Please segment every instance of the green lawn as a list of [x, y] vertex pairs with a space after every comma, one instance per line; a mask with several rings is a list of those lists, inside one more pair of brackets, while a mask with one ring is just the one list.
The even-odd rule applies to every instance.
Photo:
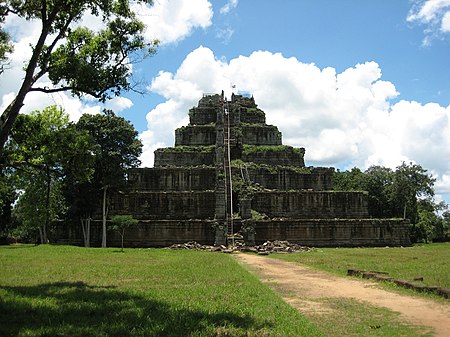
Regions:
[[102, 249], [61, 246], [20, 246], [0, 246], [0, 336], [221, 336], [321, 336], [320, 331], [273, 292], [235, 262], [232, 256], [226, 254], [192, 251], [175, 251], [159, 249], [127, 249], [122, 254], [116, 249]]
[[390, 277], [412, 281], [417, 277], [424, 277], [422, 284], [429, 286], [434, 286], [450, 288], [450, 243], [436, 243], [432, 244], [427, 244], [410, 247], [376, 248], [326, 248], [314, 250], [308, 253], [286, 254], [273, 254], [270, 256], [292, 262], [297, 262], [340, 275], [346, 275], [348, 269], [357, 269], [369, 271], [375, 271], [388, 272]]

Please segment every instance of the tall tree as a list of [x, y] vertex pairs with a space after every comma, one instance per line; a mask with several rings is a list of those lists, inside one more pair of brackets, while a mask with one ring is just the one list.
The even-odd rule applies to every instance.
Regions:
[[71, 124], [65, 129], [61, 143], [66, 144], [61, 154], [63, 183], [62, 189], [67, 208], [66, 221], [80, 222], [83, 230], [84, 246], [90, 247], [90, 225], [92, 216], [96, 209], [97, 192], [91, 182], [94, 172], [95, 154], [98, 147], [93, 138], [87, 130], [79, 130], [75, 124]]
[[93, 137], [98, 147], [95, 156], [95, 168], [93, 184], [101, 190], [102, 194], [102, 247], [106, 247], [106, 235], [107, 229], [106, 222], [108, 214], [108, 201], [110, 191], [119, 188], [126, 181], [127, 168], [137, 167], [140, 163], [138, 158], [142, 151], [142, 144], [137, 137], [138, 133], [130, 123], [123, 118], [116, 116], [111, 110], [105, 110], [104, 114], [92, 115], [83, 115], [77, 123], [77, 127], [82, 130], [87, 130]]
[[404, 162], [395, 170], [391, 194], [393, 202], [393, 211], [394, 215], [409, 219], [414, 225], [418, 220], [418, 202], [419, 198], [430, 198], [434, 196], [434, 188], [433, 188], [435, 180], [432, 176], [427, 174], [427, 170], [421, 166], [413, 163], [407, 164]]
[[369, 214], [376, 217], [388, 217], [392, 216], [392, 207], [391, 192], [394, 176], [394, 172], [388, 168], [380, 166], [370, 166], [365, 172], [365, 189], [369, 194], [368, 206]]
[[12, 225], [12, 213], [13, 205], [17, 197], [16, 178], [14, 171], [8, 168], [0, 166], [0, 238], [7, 237], [10, 233]]
[[365, 190], [365, 175], [359, 168], [355, 167], [350, 170], [351, 171], [346, 171], [342, 172], [338, 170], [334, 175], [334, 189], [338, 191], [360, 191]]
[[[51, 106], [41, 111], [36, 111], [28, 115], [20, 115], [16, 122], [11, 138], [6, 147], [6, 164], [15, 169], [20, 177], [21, 187], [25, 192], [21, 197], [22, 214], [26, 208], [32, 213], [32, 209], [40, 205], [36, 212], [43, 213], [39, 215], [42, 232], [42, 241], [47, 243], [47, 229], [56, 215], [60, 213], [60, 204], [53, 203], [52, 198], [62, 199], [61, 193], [62, 181], [70, 178], [74, 181], [87, 181], [93, 172], [93, 156], [92, 152], [95, 147], [89, 134], [85, 131], [79, 131], [69, 120], [68, 115], [61, 109], [55, 106]], [[54, 212], [54, 205], [58, 206], [59, 210]], [[26, 205], [30, 202], [34, 205]]]
[[[98, 0], [94, 1], [78, 0], [44, 0], [40, 1], [30, 0], [7, 0], [0, 3], [0, 25], [9, 14], [30, 20], [39, 20], [41, 24], [40, 34], [32, 48], [32, 54], [25, 68], [24, 78], [16, 96], [3, 112], [0, 118], [0, 157], [8, 136], [29, 92], [37, 92], [50, 93], [68, 91], [77, 96], [90, 95], [103, 102], [114, 95], [118, 95], [124, 90], [132, 89], [129, 79], [131, 69], [130, 64], [140, 58], [154, 53], [157, 42], [145, 43], [143, 35], [145, 27], [130, 8], [128, 0]], [[75, 26], [86, 13], [101, 17], [105, 27], [97, 32], [84, 27]], [[11, 47], [6, 31], [0, 26], [0, 61], [4, 62]], [[51, 87], [40, 84], [40, 80], [47, 74], [52, 83]], [[135, 0], [138, 2], [150, 4], [151, 0]], [[145, 52], [138, 56], [139, 51]]]
[[[51, 106], [41, 111], [35, 111], [28, 115], [24, 115], [18, 120], [11, 144], [12, 150], [9, 164], [22, 171], [21, 178], [25, 195], [21, 198], [37, 205], [36, 197], [40, 196], [43, 201], [38, 212], [43, 212], [41, 218], [42, 240], [45, 244], [48, 240], [47, 235], [47, 229], [53, 217], [52, 214], [51, 200], [53, 187], [60, 174], [61, 167], [59, 154], [63, 145], [60, 141], [60, 136], [62, 131], [69, 122], [68, 117], [62, 110], [55, 106]], [[27, 198], [27, 190], [30, 189], [29, 194], [34, 196]]]

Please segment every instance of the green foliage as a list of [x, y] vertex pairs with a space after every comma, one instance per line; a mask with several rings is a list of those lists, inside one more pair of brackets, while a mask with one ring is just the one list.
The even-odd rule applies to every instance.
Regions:
[[66, 209], [62, 195], [61, 188], [61, 182], [57, 181], [53, 181], [50, 186], [50, 190], [47, 190], [48, 186], [44, 175], [35, 175], [31, 180], [27, 182], [24, 192], [20, 196], [14, 209], [14, 215], [20, 225], [13, 231], [12, 236], [19, 238], [22, 240], [35, 242], [48, 243], [51, 237], [51, 226], [52, 222], [59, 219], [64, 213]]
[[436, 205], [431, 199], [422, 199], [418, 201], [418, 221], [412, 225], [411, 231], [412, 237], [415, 242], [423, 242], [427, 243], [435, 240], [438, 241], [448, 239], [448, 222], [446, 222], [447, 211], [440, 214], [437, 213], [444, 210], [449, 206], [442, 202]]
[[121, 250], [123, 253], [123, 243], [125, 231], [128, 227], [135, 225], [139, 222], [130, 215], [116, 215], [111, 218], [111, 220], [110, 229], [118, 232], [121, 237]]
[[98, 183], [101, 187], [107, 186], [118, 187], [125, 181], [127, 169], [139, 166], [140, 162], [138, 158], [142, 151], [142, 144], [138, 138], [138, 133], [134, 128], [132, 124], [121, 117], [117, 116], [110, 110], [105, 110], [103, 114], [91, 115], [86, 114], [81, 117], [76, 126], [78, 130], [82, 130], [88, 133], [93, 139], [96, 145], [94, 156], [95, 160], [94, 167], [94, 183]]
[[114, 249], [100, 249], [60, 246], [16, 246], [12, 247], [0, 247], [0, 264], [2, 268], [0, 281], [0, 336], [129, 336], [186, 336], [281, 337], [322, 336], [318, 329], [238, 263], [231, 255], [196, 251], [176, 251], [164, 249], [128, 249], [125, 254], [113, 254]]
[[297, 173], [306, 174], [311, 174], [312, 172], [310, 167], [287, 166], [279, 165], [272, 165], [259, 163], [249, 162], [245, 162], [240, 159], [230, 161], [233, 168], [245, 168], [255, 170], [264, 170], [271, 173], [275, 174], [284, 171], [289, 171]]
[[296, 153], [300, 155], [304, 155], [304, 149], [302, 148], [294, 148], [290, 146], [286, 145], [252, 145], [244, 144], [243, 147], [243, 155], [265, 155], [268, 153], [283, 153], [281, 152], [289, 153]]
[[181, 152], [185, 153], [186, 152], [190, 153], [190, 152], [194, 153], [198, 152], [203, 153], [209, 153], [214, 152], [215, 148], [215, 146], [214, 145], [206, 146], [183, 146], [179, 145], [181, 146], [169, 147], [161, 148], [156, 151], [163, 152]]
[[[137, 132], [130, 123], [108, 111], [103, 115], [84, 115], [77, 124], [70, 123], [67, 115], [58, 107], [52, 106], [40, 111], [36, 111], [28, 115], [20, 115], [16, 122], [14, 131], [5, 151], [3, 173], [9, 173], [0, 177], [0, 198], [5, 201], [2, 205], [9, 206], [15, 201], [7, 198], [11, 193], [2, 187], [8, 181], [15, 180], [14, 191], [20, 188], [23, 192], [17, 203], [15, 213], [22, 225], [16, 233], [36, 237], [38, 231], [42, 242], [47, 242], [47, 229], [54, 220], [62, 218], [77, 223], [81, 220], [90, 218], [101, 203], [99, 199], [103, 187], [118, 188], [125, 181], [127, 168], [138, 166], [142, 145], [137, 138]], [[2, 229], [7, 225], [2, 224]]]
[[122, 187], [126, 180], [127, 170], [130, 168], [137, 167], [140, 163], [138, 158], [142, 151], [142, 144], [138, 137], [138, 133], [131, 124], [123, 118], [115, 115], [111, 110], [104, 110], [104, 114], [90, 115], [83, 115], [77, 123], [77, 129], [86, 131], [93, 137], [94, 141], [97, 145], [94, 155], [95, 160], [94, 165], [94, 172], [92, 182], [94, 189], [102, 190], [102, 247], [106, 247], [106, 220], [108, 213], [108, 200], [110, 191]]
[[10, 37], [10, 35], [4, 30], [3, 25], [6, 18], [7, 13], [7, 9], [6, 4], [1, 3], [0, 6], [0, 75], [3, 73], [5, 64], [8, 60], [8, 54], [12, 52], [13, 50], [13, 46]]
[[35, 231], [39, 232], [41, 242], [46, 243], [48, 239], [47, 235], [50, 224], [62, 214], [65, 208], [61, 194], [61, 180], [64, 175], [64, 169], [67, 165], [68, 158], [73, 158], [77, 154], [70, 152], [73, 148], [74, 137], [68, 138], [69, 117], [59, 107], [51, 106], [41, 111], [35, 111], [28, 115], [22, 115], [17, 120], [12, 139], [8, 144], [6, 161], [8, 165], [15, 169], [15, 174], [18, 178], [17, 188], [21, 188], [23, 192], [18, 201], [15, 213], [22, 226], [20, 231], [24, 236]]
[[342, 172], [336, 171], [334, 175], [334, 190], [339, 191], [360, 191], [364, 190], [365, 186], [365, 180], [366, 178], [364, 173], [358, 168], [354, 167], [349, 171]]
[[[40, 36], [32, 47], [32, 54], [26, 66], [24, 79], [16, 97], [3, 112], [0, 121], [0, 154], [28, 93], [34, 91], [48, 93], [68, 91], [77, 96], [90, 95], [103, 102], [125, 90], [134, 89], [130, 79], [132, 64], [155, 52], [158, 41], [146, 42], [144, 36], [145, 26], [131, 10], [129, 1], [119, 0], [88, 1], [84, 0], [65, 1], [5, 0], [0, 6], [0, 25], [8, 15], [16, 15], [27, 20], [38, 20], [41, 24]], [[74, 27], [86, 13], [100, 17], [104, 26], [96, 32], [86, 27]], [[0, 66], [4, 63], [10, 48], [7, 32], [0, 26]], [[47, 75], [54, 86], [50, 87], [39, 81]], [[137, 3], [150, 4], [150, 0], [138, 0]]]
[[11, 169], [5, 168], [0, 168], [0, 239], [3, 238], [8, 237], [14, 228], [16, 224], [13, 220], [12, 215], [13, 204], [17, 198], [17, 177]]
[[[443, 235], [443, 230], [436, 229], [443, 226], [442, 221], [436, 213], [441, 210], [441, 206], [436, 205], [431, 201], [434, 194], [434, 185], [435, 179], [427, 173], [427, 170], [416, 164], [411, 163], [409, 164], [403, 163], [394, 170], [379, 166], [373, 166], [369, 168], [364, 172], [357, 168], [344, 172], [336, 172], [334, 178], [334, 189], [339, 191], [352, 190], [358, 190], [367, 191], [369, 195], [369, 203], [368, 201], [369, 214], [375, 217], [390, 218], [404, 218], [409, 219], [412, 225], [411, 230], [411, 238], [413, 242], [425, 242]], [[428, 203], [428, 213], [422, 212], [421, 218], [419, 206], [420, 203]], [[436, 219], [431, 218], [429, 213], [435, 213]]]
[[434, 190], [433, 188], [435, 179], [428, 175], [426, 170], [419, 165], [402, 163], [396, 170], [394, 176], [392, 188], [392, 196], [394, 212], [397, 215], [403, 214], [406, 218], [410, 219], [412, 223], [416, 223], [418, 220], [418, 210], [417, 206], [418, 202], [418, 198], [430, 198], [434, 196]]

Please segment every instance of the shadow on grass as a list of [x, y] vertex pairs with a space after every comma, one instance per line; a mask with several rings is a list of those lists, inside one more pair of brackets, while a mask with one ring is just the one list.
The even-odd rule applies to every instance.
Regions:
[[0, 287], [0, 336], [16, 336], [20, 335], [33, 336], [156, 336], [246, 336], [248, 330], [256, 332], [255, 337], [260, 329], [270, 329], [270, 323], [257, 323], [251, 316], [241, 316], [228, 312], [209, 313], [196, 310], [189, 310], [181, 306], [175, 307], [163, 302], [154, 300], [119, 290], [113, 287], [101, 287], [91, 286], [82, 282], [73, 283], [52, 283], [35, 286]]

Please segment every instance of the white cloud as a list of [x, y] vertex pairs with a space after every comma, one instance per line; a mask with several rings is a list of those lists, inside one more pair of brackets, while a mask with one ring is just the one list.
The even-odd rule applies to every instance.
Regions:
[[131, 108], [133, 106], [133, 102], [129, 99], [124, 97], [115, 97], [105, 103], [105, 107], [106, 109], [110, 109], [117, 113], [124, 110]]
[[143, 22], [147, 25], [146, 36], [148, 40], [159, 40], [161, 44], [175, 43], [190, 35], [195, 28], [208, 28], [212, 23], [213, 12], [211, 3], [207, 0], [156, 0], [153, 6], [148, 6], [141, 4], [137, 4], [133, 5], [135, 11]]
[[442, 19], [441, 26], [441, 31], [444, 33], [449, 33], [450, 31], [450, 11], [449, 11], [447, 12], [446, 12]]
[[232, 9], [236, 8], [238, 4], [238, 0], [229, 0], [224, 6], [220, 8], [219, 12], [223, 15], [228, 14]]
[[[390, 100], [399, 95], [393, 83], [383, 80], [381, 69], [375, 61], [356, 65], [338, 74], [334, 68], [319, 69], [315, 64], [306, 64], [294, 58], [286, 58], [282, 54], [265, 51], [257, 51], [248, 56], [240, 56], [227, 62], [216, 58], [211, 49], [199, 47], [188, 55], [175, 73], [161, 72], [153, 80], [150, 90], [165, 97], [166, 101], [160, 104], [147, 115], [149, 137], [143, 137], [145, 148], [152, 151], [159, 145], [174, 146], [174, 128], [188, 124], [188, 109], [195, 106], [203, 93], [224, 91], [229, 98], [231, 91], [231, 84], [236, 84], [238, 90], [253, 93], [257, 104], [266, 112], [267, 123], [279, 126], [285, 144], [306, 148], [306, 165], [323, 166], [358, 166], [362, 168], [377, 164], [394, 168], [404, 161], [418, 163], [432, 172], [438, 180], [437, 192], [450, 190], [450, 162], [445, 159], [450, 157], [450, 106], [444, 107], [434, 103], [424, 104], [403, 100], [394, 104]], [[151, 166], [153, 157], [147, 152], [143, 161], [145, 166]]]
[[450, 0], [422, 0], [416, 1], [415, 5], [412, 7], [407, 17], [407, 21], [425, 25], [426, 27], [424, 31], [425, 36], [422, 42], [424, 46], [430, 45], [432, 40], [450, 32]]

